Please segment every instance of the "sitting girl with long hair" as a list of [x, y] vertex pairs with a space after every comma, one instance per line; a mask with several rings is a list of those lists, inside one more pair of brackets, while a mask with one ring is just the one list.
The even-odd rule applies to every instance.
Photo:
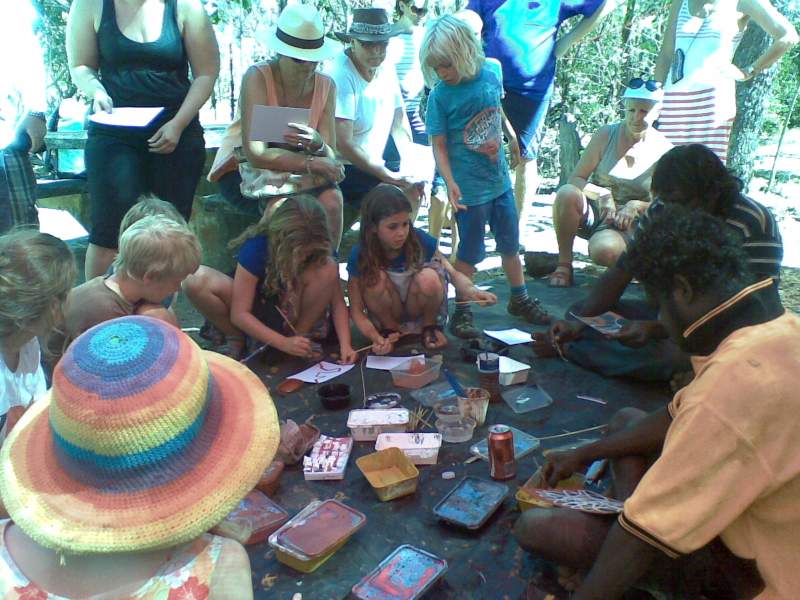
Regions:
[[47, 385], [40, 359], [41, 352], [38, 337], [46, 338], [63, 318], [63, 304], [75, 280], [76, 268], [73, 255], [65, 243], [57, 238], [31, 229], [16, 231], [0, 237], [0, 350], [0, 441], [5, 437], [32, 401], [46, 391]]
[[452, 281], [460, 298], [485, 304], [497, 302], [494, 294], [478, 290], [467, 276], [457, 272], [437, 249], [437, 241], [425, 232], [412, 227], [412, 206], [401, 189], [391, 184], [380, 184], [366, 195], [362, 205], [359, 241], [353, 248], [348, 260], [349, 284], [348, 288], [353, 320], [361, 333], [373, 342], [373, 350], [377, 355], [391, 352], [405, 321], [419, 321], [422, 327], [423, 346], [429, 351], [447, 346], [447, 339], [437, 321], [440, 314], [447, 314], [446, 281]]
[[339, 282], [338, 266], [331, 256], [332, 242], [325, 211], [316, 199], [308, 195], [299, 195], [285, 201], [271, 213], [267, 211], [260, 221], [247, 230], [231, 244], [241, 243], [233, 284], [231, 310], [231, 322], [251, 338], [294, 356], [311, 359], [314, 354], [311, 339], [322, 340], [327, 337], [331, 315], [340, 346], [340, 358], [342, 363], [351, 363], [356, 359], [351, 344], [348, 311]]

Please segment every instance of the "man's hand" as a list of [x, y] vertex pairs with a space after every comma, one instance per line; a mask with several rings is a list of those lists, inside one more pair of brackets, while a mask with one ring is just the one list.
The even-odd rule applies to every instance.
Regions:
[[657, 321], [630, 321], [623, 326], [615, 337], [621, 344], [634, 348], [638, 348], [644, 346], [650, 339], [657, 339], [664, 336], [660, 335], [661, 329]]
[[546, 462], [542, 470], [542, 476], [547, 485], [554, 487], [558, 482], [571, 476], [583, 466], [583, 461], [579, 449], [559, 451], [545, 451]]
[[559, 320], [551, 325], [549, 332], [554, 344], [565, 344], [577, 338], [586, 325], [578, 321], [563, 320]]
[[311, 172], [321, 176], [331, 183], [340, 183], [344, 178], [344, 166], [338, 161], [325, 157], [317, 157], [308, 162]]
[[639, 213], [634, 203], [636, 201], [632, 201], [627, 203], [619, 210], [614, 214], [613, 223], [616, 228], [621, 231], [625, 231], [630, 228], [636, 218], [638, 217]]
[[169, 154], [174, 151], [180, 139], [183, 129], [174, 120], [170, 120], [160, 127], [152, 137], [148, 139], [149, 151], [153, 153], [164, 154]]
[[301, 336], [292, 336], [290, 337], [284, 337], [279, 347], [279, 349], [287, 354], [303, 358], [312, 358], [312, 349], [311, 342], [308, 338]]
[[357, 359], [358, 355], [350, 345], [345, 346], [340, 344], [340, 358], [338, 362], [340, 364], [346, 365], [347, 364], [353, 364]]
[[379, 336], [373, 339], [372, 351], [377, 355], [385, 355], [391, 352], [394, 348], [394, 344], [399, 338], [399, 334], [394, 333], [387, 337]]
[[518, 141], [515, 137], [508, 140], [508, 144], [509, 152], [509, 167], [512, 171], [522, 162], [521, 153]]

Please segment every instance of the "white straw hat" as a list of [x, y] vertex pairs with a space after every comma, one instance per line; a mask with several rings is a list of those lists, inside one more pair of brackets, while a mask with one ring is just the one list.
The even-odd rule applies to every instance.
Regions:
[[319, 62], [331, 57], [336, 51], [336, 46], [331, 40], [326, 38], [320, 13], [313, 6], [301, 4], [293, 4], [288, 6], [281, 12], [277, 24], [270, 33], [268, 40], [268, 46], [278, 54], [301, 60], [313, 62]]

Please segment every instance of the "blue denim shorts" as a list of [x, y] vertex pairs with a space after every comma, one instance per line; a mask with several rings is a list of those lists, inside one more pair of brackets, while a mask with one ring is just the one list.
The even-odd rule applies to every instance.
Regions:
[[517, 136], [522, 158], [528, 160], [536, 159], [543, 136], [545, 119], [548, 109], [552, 93], [552, 86], [542, 99], [538, 100], [527, 97], [512, 91], [506, 90], [502, 103], [503, 109], [511, 124]]
[[456, 216], [460, 239], [460, 243], [457, 253], [457, 259], [474, 266], [485, 258], [485, 229], [487, 222], [495, 238], [497, 251], [503, 256], [512, 256], [518, 254], [519, 244], [519, 221], [513, 191], [509, 189], [498, 197], [488, 202], [473, 206], [469, 206], [466, 210], [457, 211]]

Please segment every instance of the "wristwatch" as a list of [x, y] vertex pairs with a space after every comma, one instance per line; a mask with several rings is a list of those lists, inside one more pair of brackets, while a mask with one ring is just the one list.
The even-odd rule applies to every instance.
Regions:
[[28, 116], [41, 119], [41, 120], [46, 121], [47, 117], [45, 113], [40, 111], [28, 111]]

